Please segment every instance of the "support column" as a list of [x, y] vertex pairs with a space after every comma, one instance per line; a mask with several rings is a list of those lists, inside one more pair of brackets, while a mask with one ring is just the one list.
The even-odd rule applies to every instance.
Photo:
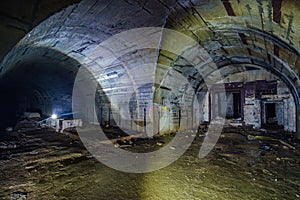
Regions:
[[300, 106], [296, 104], [296, 135], [297, 139], [300, 139]]

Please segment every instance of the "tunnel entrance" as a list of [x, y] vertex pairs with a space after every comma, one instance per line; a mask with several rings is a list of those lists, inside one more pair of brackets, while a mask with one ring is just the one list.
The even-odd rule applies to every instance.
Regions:
[[[0, 90], [2, 98], [0, 100], [1, 117], [0, 118], [0, 128], [3, 129], [7, 127], [14, 127], [17, 121], [22, 120], [25, 112], [31, 112], [40, 113], [41, 119], [49, 117], [54, 113], [58, 115], [72, 112], [72, 92], [75, 79], [79, 64], [74, 60], [67, 57], [63, 61], [55, 59], [58, 56], [65, 56], [60, 53], [49, 49], [40, 48], [33, 50], [39, 52], [30, 58], [30, 60], [26, 59], [21, 61], [0, 77]], [[52, 57], [48, 57], [38, 56], [42, 53], [45, 54], [45, 52]]]
[[16, 112], [17, 108], [16, 93], [11, 89], [0, 88], [0, 93], [2, 94], [0, 100], [0, 108], [1, 112], [0, 119], [0, 129], [3, 129], [7, 127], [8, 126], [13, 126], [16, 122]]

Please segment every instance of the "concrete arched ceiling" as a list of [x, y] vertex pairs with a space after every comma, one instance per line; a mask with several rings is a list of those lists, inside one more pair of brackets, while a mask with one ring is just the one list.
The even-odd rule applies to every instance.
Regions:
[[[299, 38], [298, 34], [299, 24], [299, 1], [279, 0], [268, 1], [260, 0], [250, 2], [241, 0], [234, 1], [222, 0], [205, 1], [201, 0], [182, 1], [180, 0], [175, 3], [173, 10], [166, 20], [166, 27], [177, 30], [186, 34], [198, 41], [209, 53], [215, 62], [224, 77], [235, 71], [235, 67], [240, 65], [249, 65], [260, 66], [277, 75], [286, 83], [297, 102], [299, 104], [300, 83], [299, 80]], [[175, 56], [167, 52], [162, 52], [162, 62], [175, 67], [177, 71], [186, 75], [197, 90], [203, 88], [203, 82], [195, 70]], [[248, 69], [242, 66], [243, 71]]]
[[[219, 0], [209, 1], [200, 0], [188, 1], [159, 1], [155, 2], [139, 1], [106, 1], [85, 1], [62, 11], [51, 18], [30, 33], [30, 39], [23, 40], [25, 48], [31, 47], [27, 43], [33, 42], [39, 45], [51, 46], [55, 49], [84, 54], [92, 46], [102, 41], [113, 34], [132, 28], [147, 26], [162, 26], [184, 32], [199, 41], [214, 59], [218, 63], [229, 62], [240, 57], [258, 58], [272, 64], [272, 57], [277, 57], [291, 66], [295, 76], [290, 78], [297, 78], [298, 72], [298, 51], [300, 43], [297, 34], [298, 14], [297, 10], [299, 2], [290, 0], [272, 0], [266, 1], [260, 0], [251, 2], [238, 0], [234, 1]], [[1, 12], [3, 17], [18, 21], [30, 21], [31, 26], [26, 29], [27, 31], [44, 18], [50, 13], [70, 3], [58, 4], [52, 3], [45, 12], [45, 2], [37, 1], [31, 4], [27, 2], [26, 7], [22, 7], [22, 2], [16, 2], [13, 12], [8, 15]], [[116, 7], [125, 12], [112, 12]], [[20, 14], [12, 14], [19, 10], [23, 8]], [[69, 32], [73, 38], [66, 39]], [[40, 12], [47, 13], [41, 16]], [[73, 44], [80, 39], [81, 42]], [[8, 6], [3, 5], [3, 10]]]
[[49, 17], [55, 13], [68, 6], [78, 2], [81, 0], [69, 0], [65, 1], [53, 0], [28, 0], [24, 1], [20, 0], [12, 0], [8, 1], [0, 1], [0, 43], [1, 47], [0, 52], [0, 59], [2, 59], [25, 35], [41, 22]]
[[[265, 1], [259, 0], [250, 2], [241, 0], [237, 1], [218, 0], [208, 1], [195, 0], [193, 1], [178, 1], [174, 7], [173, 11], [168, 17], [166, 27], [177, 30], [189, 35], [198, 41], [210, 54], [218, 66], [230, 65], [232, 63], [264, 64], [270, 66], [286, 75], [295, 83], [299, 86], [299, 37], [297, 33], [299, 28], [299, 20], [298, 16], [299, 1], [283, 1], [279, 0], [271, 1]], [[286, 68], [283, 70], [282, 63], [286, 64]], [[165, 57], [173, 57], [167, 55]], [[286, 70], [289, 72], [282, 72]]]
[[36, 26], [42, 21], [46, 19], [50, 16], [64, 8], [75, 3], [77, 3], [81, 0], [67, 0], [63, 1], [57, 0], [25, 0], [27, 1], [19, 0], [12, 0], [8, 1], [0, 1], [0, 43], [1, 47], [0, 52], [0, 60], [17, 44], [17, 42], [21, 39], [31, 30]]

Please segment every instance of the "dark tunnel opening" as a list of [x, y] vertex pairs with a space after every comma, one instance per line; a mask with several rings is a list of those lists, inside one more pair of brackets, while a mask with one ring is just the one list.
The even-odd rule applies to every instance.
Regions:
[[[37, 57], [29, 61], [25, 60], [19, 64], [13, 67], [13, 69], [4, 74], [1, 79], [0, 90], [2, 98], [0, 100], [0, 107], [1, 111], [0, 122], [0, 129], [4, 129], [8, 127], [14, 127], [18, 121], [22, 119], [25, 112], [30, 112], [39, 113], [42, 119], [49, 118], [52, 114], [63, 115], [67, 113], [72, 113], [72, 91], [77, 71], [79, 65], [74, 60], [70, 59], [65, 62], [59, 62], [55, 59]], [[67, 116], [72, 118], [72, 115]]]
[[16, 109], [17, 111], [16, 104], [16, 93], [11, 89], [9, 87], [5, 88], [2, 86], [0, 90], [1, 95], [0, 106], [1, 113], [0, 118], [0, 129], [3, 129], [7, 127], [8, 126], [12, 126], [16, 121], [15, 116], [16, 118]]

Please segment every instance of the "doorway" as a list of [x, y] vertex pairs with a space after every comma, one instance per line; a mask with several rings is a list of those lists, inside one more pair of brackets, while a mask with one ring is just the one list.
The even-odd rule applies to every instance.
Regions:
[[240, 118], [241, 116], [241, 96], [240, 92], [229, 92], [231, 93], [226, 93], [227, 99], [227, 104], [226, 117], [227, 119], [234, 118]]
[[266, 103], [265, 107], [266, 123], [267, 124], [278, 124], [276, 114], [276, 104], [274, 103]]

